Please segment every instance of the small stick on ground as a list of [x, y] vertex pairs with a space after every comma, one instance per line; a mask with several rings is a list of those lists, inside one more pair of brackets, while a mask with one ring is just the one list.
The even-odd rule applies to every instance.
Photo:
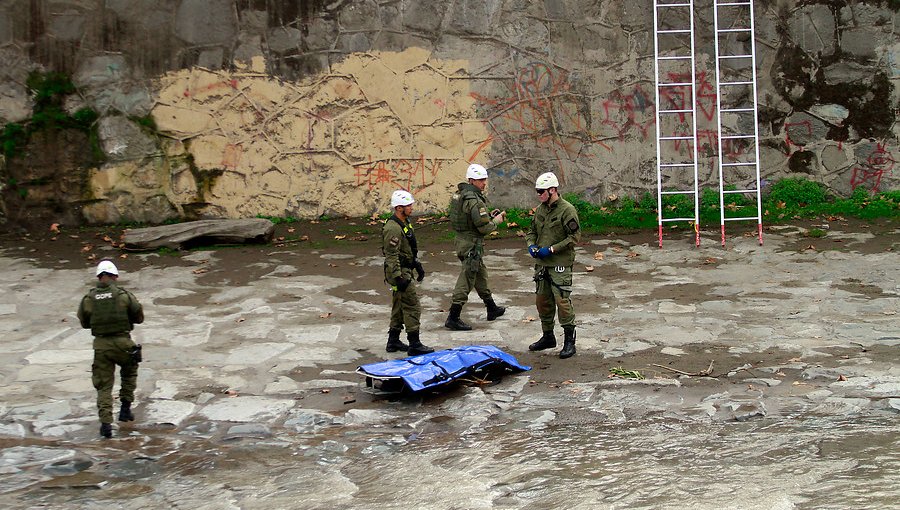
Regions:
[[471, 378], [460, 378], [459, 381], [481, 386], [489, 385], [493, 383], [494, 381], [487, 379], [483, 379], [476, 376], [471, 376]]
[[700, 377], [709, 376], [712, 374], [714, 360], [711, 360], [709, 367], [705, 370], [698, 372], [693, 373], [687, 372], [672, 368], [657, 364], [652, 364], [652, 366], [658, 367], [667, 370], [680, 374], [688, 376], [696, 376]]

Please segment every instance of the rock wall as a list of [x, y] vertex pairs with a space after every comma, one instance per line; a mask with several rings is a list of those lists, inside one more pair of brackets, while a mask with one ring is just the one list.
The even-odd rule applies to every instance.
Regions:
[[[655, 109], [683, 106], [690, 89], [675, 88], [655, 99], [652, 1], [648, 0], [455, 0], [444, 2], [349, 0], [7, 0], [0, 4], [0, 122], [27, 124], [34, 114], [35, 93], [26, 86], [29, 73], [65, 72], [76, 86], [63, 105], [70, 114], [87, 107], [100, 114], [90, 133], [103, 157], [91, 157], [83, 134], [32, 134], [0, 162], [3, 190], [0, 214], [14, 220], [51, 215], [95, 223], [217, 217], [363, 215], [386, 210], [390, 193], [399, 186], [413, 191], [422, 211], [445, 210], [452, 189], [472, 160], [489, 166], [491, 199], [503, 206], [533, 205], [532, 180], [543, 171], [557, 171], [566, 191], [577, 191], [598, 202], [611, 195], [639, 195], [656, 189]], [[766, 182], [796, 175], [817, 181], [843, 196], [860, 186], [870, 190], [896, 189], [900, 176], [893, 168], [898, 149], [898, 5], [890, 1], [763, 1], [755, 2], [761, 173]], [[717, 187], [716, 106], [712, 1], [696, 1], [697, 105], [702, 186]], [[738, 159], [753, 148], [733, 140], [722, 151]], [[748, 39], [730, 38], [725, 43], [735, 48], [749, 48]], [[670, 79], [682, 78], [688, 70], [667, 70]], [[740, 121], [722, 118], [723, 130]], [[687, 48], [684, 39], [668, 49]]]

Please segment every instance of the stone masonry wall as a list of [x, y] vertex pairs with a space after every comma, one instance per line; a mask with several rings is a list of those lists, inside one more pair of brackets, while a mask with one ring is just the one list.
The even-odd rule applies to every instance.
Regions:
[[[565, 191], [577, 191], [598, 202], [613, 196], [637, 196], [656, 189], [655, 111], [683, 107], [688, 87], [675, 88], [655, 99], [653, 5], [651, 0], [418, 0], [5, 0], [0, 3], [0, 124], [29, 122], [35, 100], [25, 84], [30, 72], [68, 73], [76, 87], [64, 104], [70, 114], [87, 106], [101, 114], [93, 128], [102, 158], [83, 157], [89, 145], [83, 134], [32, 135], [25, 146], [0, 161], [0, 221], [57, 215], [74, 222], [161, 222], [167, 219], [272, 216], [366, 215], [386, 210], [391, 191], [403, 187], [415, 193], [420, 211], [442, 211], [470, 161], [489, 167], [491, 200], [502, 206], [533, 206], [533, 179], [545, 170], [559, 173]], [[900, 102], [900, 77], [897, 3], [884, 1], [764, 1], [755, 1], [761, 172], [765, 183], [794, 175], [816, 180], [842, 196], [859, 187], [874, 190], [897, 189], [900, 175], [893, 167], [899, 150], [896, 116]], [[702, 187], [717, 187], [716, 102], [712, 0], [698, 0], [695, 5], [696, 97]], [[732, 140], [722, 151], [736, 159], [752, 157], [752, 148]], [[722, 41], [727, 49], [749, 50], [749, 39], [736, 37]], [[660, 69], [671, 80], [683, 78], [689, 69]], [[723, 129], [746, 129], [738, 119], [722, 118]], [[666, 42], [669, 52], [686, 49], [686, 40]], [[740, 174], [729, 183], [746, 184], [752, 176]], [[736, 65], [724, 70], [739, 75], [748, 69]], [[674, 149], [688, 153], [694, 149], [683, 143]]]

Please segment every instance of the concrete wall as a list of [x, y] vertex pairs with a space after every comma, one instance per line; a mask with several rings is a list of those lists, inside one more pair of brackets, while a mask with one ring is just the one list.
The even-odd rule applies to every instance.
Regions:
[[[170, 218], [275, 216], [365, 215], [386, 209], [390, 193], [399, 186], [413, 191], [422, 210], [443, 210], [470, 160], [489, 166], [492, 200], [506, 206], [532, 205], [532, 180], [543, 171], [557, 171], [565, 187], [601, 202], [611, 195], [638, 195], [656, 189], [653, 5], [650, 0], [319, 1], [253, 0], [7, 0], [0, 4], [0, 122], [22, 122], [31, 115], [32, 100], [23, 83], [31, 70], [69, 72], [78, 90], [66, 100], [69, 112], [87, 105], [102, 114], [95, 131], [106, 160], [92, 165], [75, 156], [56, 157], [52, 172], [38, 167], [36, 154], [86, 151], [78, 136], [33, 136], [25, 152], [3, 163], [5, 215], [12, 219], [52, 213], [90, 222], [159, 221]], [[889, 2], [825, 2], [760, 1], [755, 3], [761, 171], [766, 182], [794, 175], [816, 180], [843, 196], [860, 186], [873, 190], [897, 189], [900, 176], [893, 168], [898, 152], [898, 9]], [[717, 186], [716, 95], [711, 0], [696, 3], [697, 103], [702, 186]], [[685, 86], [661, 95], [659, 109], [682, 106], [690, 91]], [[730, 158], [752, 157], [752, 148], [734, 141], [722, 149]], [[736, 52], [749, 49], [747, 38], [729, 37], [722, 46]], [[660, 42], [673, 53], [687, 48], [685, 39]], [[688, 69], [661, 68], [661, 74], [678, 80]], [[740, 129], [741, 120], [723, 117], [723, 129]], [[81, 184], [53, 187], [47, 181], [73, 178]], [[738, 77], [748, 69], [735, 64], [724, 70]], [[750, 177], [738, 175], [727, 183], [744, 184]], [[689, 153], [693, 148], [681, 143], [674, 150]]]

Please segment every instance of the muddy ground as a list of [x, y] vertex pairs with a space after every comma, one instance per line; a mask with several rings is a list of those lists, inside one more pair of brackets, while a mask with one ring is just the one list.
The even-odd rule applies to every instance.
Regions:
[[[599, 291], [592, 294], [576, 291], [573, 296], [579, 323], [589, 325], [595, 349], [582, 347], [574, 358], [560, 361], [553, 352], [532, 353], [518, 345], [498, 345], [511, 350], [520, 362], [534, 367], [526, 392], [549, 391], [575, 383], [585, 383], [612, 378], [611, 368], [640, 371], [647, 378], [680, 378], [683, 392], [696, 387], [698, 397], [715, 389], [751, 389], [763, 375], [752, 368], [788, 365], [804, 356], [803, 363], [827, 368], [837, 366], [861, 355], [890, 363], [900, 360], [900, 349], [889, 345], [862, 345], [824, 346], [812, 354], [774, 347], [756, 352], [737, 353], [730, 342], [685, 343], [677, 356], [664, 353], [665, 339], [647, 338], [648, 348], [621, 353], [605, 352], [611, 340], [623, 340], [629, 332], [606, 328], [598, 317], [616, 308], [620, 298], [603, 291], [603, 282], [647, 282], [653, 279], [652, 271], [636, 272], [622, 264], [648, 257], [638, 253], [678, 249], [694, 254], [679, 261], [686, 269], [704, 271], [716, 269], [734, 249], [735, 239], [749, 245], [756, 232], [750, 227], [732, 227], [727, 244], [721, 248], [716, 231], [703, 232], [701, 248], [694, 248], [690, 231], [668, 231], [659, 250], [655, 231], [614, 232], [583, 236], [575, 280], [594, 280]], [[328, 294], [339, 299], [380, 306], [383, 312], [365, 319], [383, 322], [386, 331], [389, 300], [379, 267], [371, 267], [371, 257], [380, 255], [380, 222], [363, 219], [343, 219], [277, 225], [274, 242], [266, 245], [196, 247], [193, 251], [213, 250], [216, 260], [214, 265], [184, 258], [190, 251], [161, 250], [148, 254], [117, 249], [123, 230], [109, 227], [17, 230], [0, 234], [0, 250], [32, 259], [38, 266], [57, 269], [79, 269], [93, 266], [100, 258], [112, 258], [124, 272], [137, 272], [150, 261], [157, 267], [193, 267], [201, 289], [191, 295], [156, 300], [160, 304], [193, 307], [206, 307], [217, 288], [248, 285], [272, 272], [264, 262], [275, 258], [294, 267], [282, 277], [295, 278], [310, 275], [356, 275], [349, 284], [329, 289]], [[814, 255], [829, 252], [856, 255], [897, 253], [900, 240], [897, 219], [869, 221], [840, 219], [796, 222], [790, 225], [767, 226], [764, 235], [784, 236], [773, 253]], [[524, 316], [507, 315], [491, 325], [537, 339], [541, 334], [530, 292], [506, 270], [492, 270], [492, 289], [504, 306], [525, 309]], [[448, 223], [428, 217], [419, 219], [416, 231], [426, 272], [456, 275], [458, 268]], [[426, 279], [419, 289], [422, 300], [438, 304], [423, 311], [422, 339], [436, 348], [453, 348], [466, 333], [451, 333], [442, 326], [449, 303], [449, 288], [436, 288]], [[378, 405], [378, 400], [363, 392], [345, 388], [327, 392], [307, 392], [300, 396], [306, 406], [329, 411]], [[363, 364], [397, 356], [385, 354], [380, 337], [352, 363], [318, 364], [318, 370], [305, 368], [290, 374], [298, 382], [319, 378], [322, 371], [345, 373], [336, 377], [357, 381], [349, 372]], [[707, 298], [713, 284], [677, 283], [655, 286], [651, 299], [687, 306]], [[511, 231], [488, 241], [487, 252], [511, 253], [524, 275], [531, 271], [521, 235]], [[869, 298], [888, 297], [884, 288], [848, 276], [832, 284], [835, 288]], [[473, 291], [462, 317], [477, 328], [484, 323], [484, 308]], [[265, 298], [268, 303], [300, 303], [309, 298], [298, 288], [287, 288]], [[780, 391], [796, 392], [798, 385], [808, 384], [799, 370], [779, 371]], [[782, 293], [773, 282], [772, 289], [755, 289], [741, 295], [741, 299], [778, 300]], [[357, 316], [337, 310], [322, 315], [322, 324], [340, 324], [360, 320]], [[865, 242], [850, 242], [846, 236], [828, 233], [863, 233]], [[360, 289], [383, 289], [376, 295], [358, 293]], [[825, 237], [810, 236], [813, 230], [825, 230]], [[622, 255], [617, 262], [608, 262], [614, 254]], [[426, 398], [445, 398], [437, 394]]]

